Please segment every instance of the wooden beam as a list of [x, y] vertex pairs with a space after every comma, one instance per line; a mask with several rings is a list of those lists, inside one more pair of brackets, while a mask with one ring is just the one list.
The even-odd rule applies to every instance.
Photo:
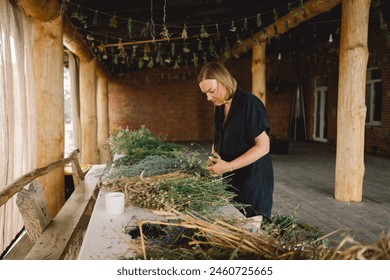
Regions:
[[252, 75], [252, 93], [258, 97], [265, 105], [266, 103], [266, 44], [267, 43], [263, 42], [256, 45], [254, 45], [252, 53], [252, 69], [251, 67]]
[[368, 29], [370, 0], [344, 0], [342, 6], [342, 15], [340, 43], [339, 67], [338, 103], [337, 126], [337, 139], [336, 162], [335, 185], [335, 199], [342, 201], [362, 201], [362, 196], [364, 169], [364, 141], [366, 108], [365, 103], [366, 73], [368, 57]]
[[221, 55], [222, 59], [233, 56], [237, 57], [248, 50], [253, 48], [253, 46], [261, 42], [265, 42], [286, 32], [285, 27], [286, 23], [290, 29], [298, 25], [303, 22], [312, 18], [322, 13], [330, 10], [341, 3], [343, 0], [311, 0], [304, 3], [304, 10], [300, 7], [294, 9], [289, 13], [276, 20], [275, 22], [265, 28], [263, 32], [259, 32], [253, 35], [249, 38], [245, 40], [242, 44], [236, 46], [222, 56]]
[[70, 21], [68, 17], [64, 14], [63, 19], [63, 42], [64, 46], [68, 49], [80, 59], [80, 61], [86, 62], [90, 62], [94, 57], [91, 51], [77, 30]]

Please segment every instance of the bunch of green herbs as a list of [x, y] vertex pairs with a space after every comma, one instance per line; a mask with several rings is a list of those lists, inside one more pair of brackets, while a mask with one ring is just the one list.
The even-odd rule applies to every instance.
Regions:
[[177, 153], [179, 149], [178, 145], [170, 142], [166, 142], [159, 139], [155, 136], [143, 125], [140, 129], [136, 130], [132, 130], [120, 128], [114, 133], [110, 135], [110, 144], [112, 153], [117, 154], [124, 154], [125, 156], [119, 160], [121, 164], [133, 164], [151, 155], [158, 156], [164, 156], [172, 158], [177, 156]]

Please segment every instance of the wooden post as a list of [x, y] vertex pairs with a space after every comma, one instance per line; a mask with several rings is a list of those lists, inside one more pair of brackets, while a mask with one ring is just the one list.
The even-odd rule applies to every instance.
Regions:
[[109, 135], [109, 128], [108, 95], [108, 78], [104, 75], [99, 75], [99, 71], [98, 73], [97, 99], [97, 105], [98, 127], [98, 147], [99, 151], [100, 163], [105, 163], [109, 162], [109, 152], [107, 143]]
[[253, 46], [252, 57], [252, 90], [253, 94], [257, 96], [265, 105], [266, 103], [266, 43], [262, 42]]
[[341, 39], [340, 43], [339, 66], [338, 103], [337, 128], [337, 143], [336, 160], [335, 183], [335, 199], [342, 201], [362, 201], [362, 194], [364, 170], [364, 139], [366, 108], [365, 104], [366, 72], [368, 57], [368, 52], [367, 43], [370, 0], [343, 0], [342, 7]]
[[[35, 20], [33, 26], [34, 30], [33, 57], [33, 64], [37, 107], [37, 125], [38, 129], [37, 166], [39, 167], [64, 157], [64, 102], [63, 79], [63, 53], [62, 30], [62, 18], [61, 16], [47, 23]], [[38, 180], [43, 185], [50, 215], [54, 217], [61, 208], [65, 201], [64, 178], [64, 169], [58, 169]]]
[[57, 18], [60, 14], [60, 7], [58, 1], [54, 0], [15, 0], [21, 9], [29, 16], [37, 20], [44, 22], [48, 22]]
[[97, 141], [97, 123], [96, 92], [96, 58], [89, 62], [80, 61], [80, 101], [81, 107], [80, 113], [82, 136], [81, 151], [81, 164], [93, 164], [97, 163], [98, 154]]

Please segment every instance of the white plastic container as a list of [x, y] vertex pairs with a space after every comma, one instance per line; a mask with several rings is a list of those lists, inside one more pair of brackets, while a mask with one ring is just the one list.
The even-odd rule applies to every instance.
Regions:
[[124, 197], [124, 193], [120, 192], [109, 192], [105, 195], [106, 207], [106, 212], [109, 214], [120, 214], [124, 212], [124, 203], [125, 205]]

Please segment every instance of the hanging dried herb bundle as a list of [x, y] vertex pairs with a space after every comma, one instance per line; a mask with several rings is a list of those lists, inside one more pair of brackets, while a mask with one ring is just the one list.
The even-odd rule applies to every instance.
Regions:
[[110, 135], [110, 143], [111, 149], [113, 153], [125, 154], [124, 158], [120, 159], [120, 162], [124, 164], [133, 164], [151, 155], [157, 156], [157, 155], [169, 157], [176, 157], [179, 149], [178, 145], [170, 142], [165, 142], [152, 135], [150, 131], [146, 127], [142, 126], [139, 130], [132, 130], [120, 128], [114, 134]]

